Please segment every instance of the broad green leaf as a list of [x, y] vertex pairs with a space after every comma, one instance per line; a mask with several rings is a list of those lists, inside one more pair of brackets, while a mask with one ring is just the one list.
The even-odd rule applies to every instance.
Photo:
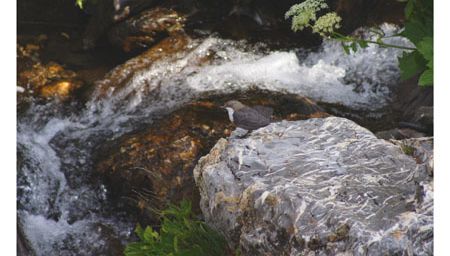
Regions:
[[433, 38], [431, 37], [424, 37], [417, 45], [417, 49], [423, 56], [427, 61], [429, 61], [433, 60]]
[[419, 83], [418, 81], [419, 86], [425, 87], [426, 86], [431, 86], [433, 83], [433, 71], [432, 69], [428, 69], [424, 71], [419, 78]]
[[430, 35], [430, 31], [427, 31], [427, 26], [423, 23], [417, 20], [412, 20], [408, 22], [406, 22], [404, 31], [400, 34], [403, 36], [407, 38], [413, 43], [416, 45], [421, 41], [424, 37], [432, 35], [432, 30]]
[[410, 78], [425, 68], [426, 61], [418, 51], [414, 51], [409, 53], [404, 53], [399, 59], [399, 65], [401, 73], [401, 79], [405, 80], [406, 79]]

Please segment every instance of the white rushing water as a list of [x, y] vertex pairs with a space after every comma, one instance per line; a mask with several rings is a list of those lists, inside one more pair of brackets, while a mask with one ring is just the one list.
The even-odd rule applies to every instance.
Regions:
[[[294, 93], [309, 97], [322, 102], [341, 104], [350, 108], [375, 110], [384, 106], [389, 100], [392, 90], [398, 82], [399, 75], [397, 58], [402, 52], [396, 49], [384, 49], [374, 45], [346, 56], [339, 43], [325, 42], [317, 52], [299, 51], [262, 51], [239, 42], [212, 37], [191, 43], [194, 50], [175, 60], [163, 60], [152, 65], [151, 69], [139, 71], [127, 85], [108, 97], [94, 99], [87, 103], [85, 109], [73, 114], [65, 114], [54, 103], [43, 106], [33, 105], [18, 121], [18, 133], [17, 137], [19, 157], [18, 184], [18, 212], [26, 235], [39, 255], [103, 255], [114, 242], [126, 240], [136, 224], [123, 219], [121, 213], [105, 213], [105, 207], [109, 207], [106, 197], [107, 190], [102, 184], [92, 182], [92, 154], [99, 145], [134, 129], [141, 124], [151, 122], [152, 117], [169, 111], [194, 98], [207, 94], [221, 94], [254, 88]], [[194, 61], [212, 52], [214, 57], [210, 64], [198, 65]], [[389, 35], [398, 29], [390, 25], [384, 25], [383, 30]], [[408, 44], [403, 39], [391, 38], [389, 43]]]
[[[224, 60], [200, 70], [194, 75], [189, 77], [187, 81], [189, 86], [201, 91], [218, 90], [233, 90], [254, 87], [275, 91], [284, 91], [309, 97], [321, 102], [340, 104], [351, 108], [372, 110], [380, 108], [386, 105], [390, 98], [392, 89], [397, 85], [399, 77], [398, 58], [402, 51], [394, 48], [381, 48], [376, 45], [371, 45], [367, 48], [359, 50], [355, 53], [345, 54], [340, 43], [333, 41], [325, 41], [320, 51], [308, 53], [302, 58], [298, 58], [294, 51], [278, 51], [267, 54], [248, 54], [234, 48], [230, 54], [229, 50], [217, 53], [223, 56]], [[395, 37], [391, 37], [384, 42], [399, 45], [410, 45], [406, 39]], [[399, 31], [394, 25], [385, 24], [381, 27], [386, 35], [391, 35]]]

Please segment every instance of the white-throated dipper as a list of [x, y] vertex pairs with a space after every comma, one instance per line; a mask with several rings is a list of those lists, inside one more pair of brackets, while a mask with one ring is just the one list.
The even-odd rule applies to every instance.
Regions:
[[248, 133], [261, 127], [269, 125], [271, 121], [271, 117], [273, 113], [273, 109], [269, 107], [261, 106], [257, 106], [251, 107], [247, 106], [236, 100], [232, 100], [225, 103], [223, 107], [227, 110], [230, 121], [234, 123], [237, 127], [242, 128], [248, 131]]

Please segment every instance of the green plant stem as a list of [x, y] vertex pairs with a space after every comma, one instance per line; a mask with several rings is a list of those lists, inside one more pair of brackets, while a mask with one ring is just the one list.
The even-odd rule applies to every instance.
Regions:
[[416, 48], [401, 46], [389, 44], [383, 43], [385, 42], [380, 42], [368, 40], [364, 40], [365, 42], [370, 43], [377, 44], [383, 47], [395, 48], [399, 49], [410, 50], [416, 50]]
[[402, 46], [390, 44], [385, 43], [381, 41], [374, 41], [370, 40], [360, 39], [353, 37], [349, 36], [345, 36], [339, 33], [335, 32], [333, 32], [333, 37], [338, 40], [340, 40], [346, 42], [354, 42], [363, 41], [367, 43], [370, 43], [379, 45], [383, 47], [387, 47], [400, 49], [407, 50], [416, 50], [416, 48]]

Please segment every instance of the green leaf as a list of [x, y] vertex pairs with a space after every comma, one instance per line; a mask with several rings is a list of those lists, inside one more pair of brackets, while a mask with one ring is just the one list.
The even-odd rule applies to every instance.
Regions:
[[378, 37], [376, 40], [376, 41], [379, 45], [380, 47], [384, 48], [385, 46], [383, 44], [382, 37]]
[[352, 42], [350, 46], [352, 47], [350, 48], [354, 51], [352, 52], [356, 52], [358, 48], [357, 45], [357, 43], [356, 42]]
[[367, 42], [363, 40], [359, 40], [358, 43], [361, 48], [367, 48], [368, 47], [368, 43]]
[[173, 247], [175, 252], [179, 252], [179, 251], [178, 247], [179, 249], [178, 242], [178, 238], [176, 235], [173, 240]]
[[425, 37], [430, 35], [430, 31], [427, 31], [427, 26], [423, 23], [417, 20], [411, 20], [405, 24], [405, 28], [401, 35], [407, 38], [413, 43], [416, 45]]
[[424, 71], [419, 78], [419, 83], [418, 81], [419, 86], [425, 87], [427, 86], [431, 86], [433, 83], [433, 69], [428, 69]]
[[137, 224], [135, 231], [135, 232], [141, 240], [144, 240], [144, 230], [142, 228], [140, 224]]
[[143, 234], [143, 238], [142, 240], [150, 242], [152, 242], [157, 239], [159, 238], [159, 234], [152, 229], [151, 227], [147, 226]]
[[351, 54], [350, 53], [349, 46], [348, 46], [343, 42], [341, 42], [341, 45], [347, 55]]
[[83, 5], [85, 0], [76, 0], [76, 5], [81, 9], [83, 9]]
[[423, 56], [427, 61], [432, 61], [433, 59], [433, 38], [431, 37], [424, 37], [417, 45], [417, 49]]
[[433, 69], [433, 60], [429, 61], [426, 65], [429, 69]]
[[401, 79], [404, 80], [410, 78], [425, 68], [426, 62], [422, 55], [417, 51], [413, 51], [409, 53], [404, 53], [399, 59], [399, 65], [401, 73]]
[[192, 213], [191, 204], [188, 202], [182, 202], [179, 206], [171, 205], [161, 213], [161, 217], [162, 221], [159, 233], [148, 227], [144, 230], [138, 225], [135, 230], [142, 241], [128, 244], [125, 250], [125, 256], [157, 256], [161, 255], [168, 256], [220, 256], [225, 254], [226, 248], [226, 241], [220, 234], [210, 228], [202, 221], [195, 220]]
[[405, 16], [408, 20], [410, 18], [413, 13], [415, 5], [415, 0], [409, 0], [406, 5], [405, 8]]

